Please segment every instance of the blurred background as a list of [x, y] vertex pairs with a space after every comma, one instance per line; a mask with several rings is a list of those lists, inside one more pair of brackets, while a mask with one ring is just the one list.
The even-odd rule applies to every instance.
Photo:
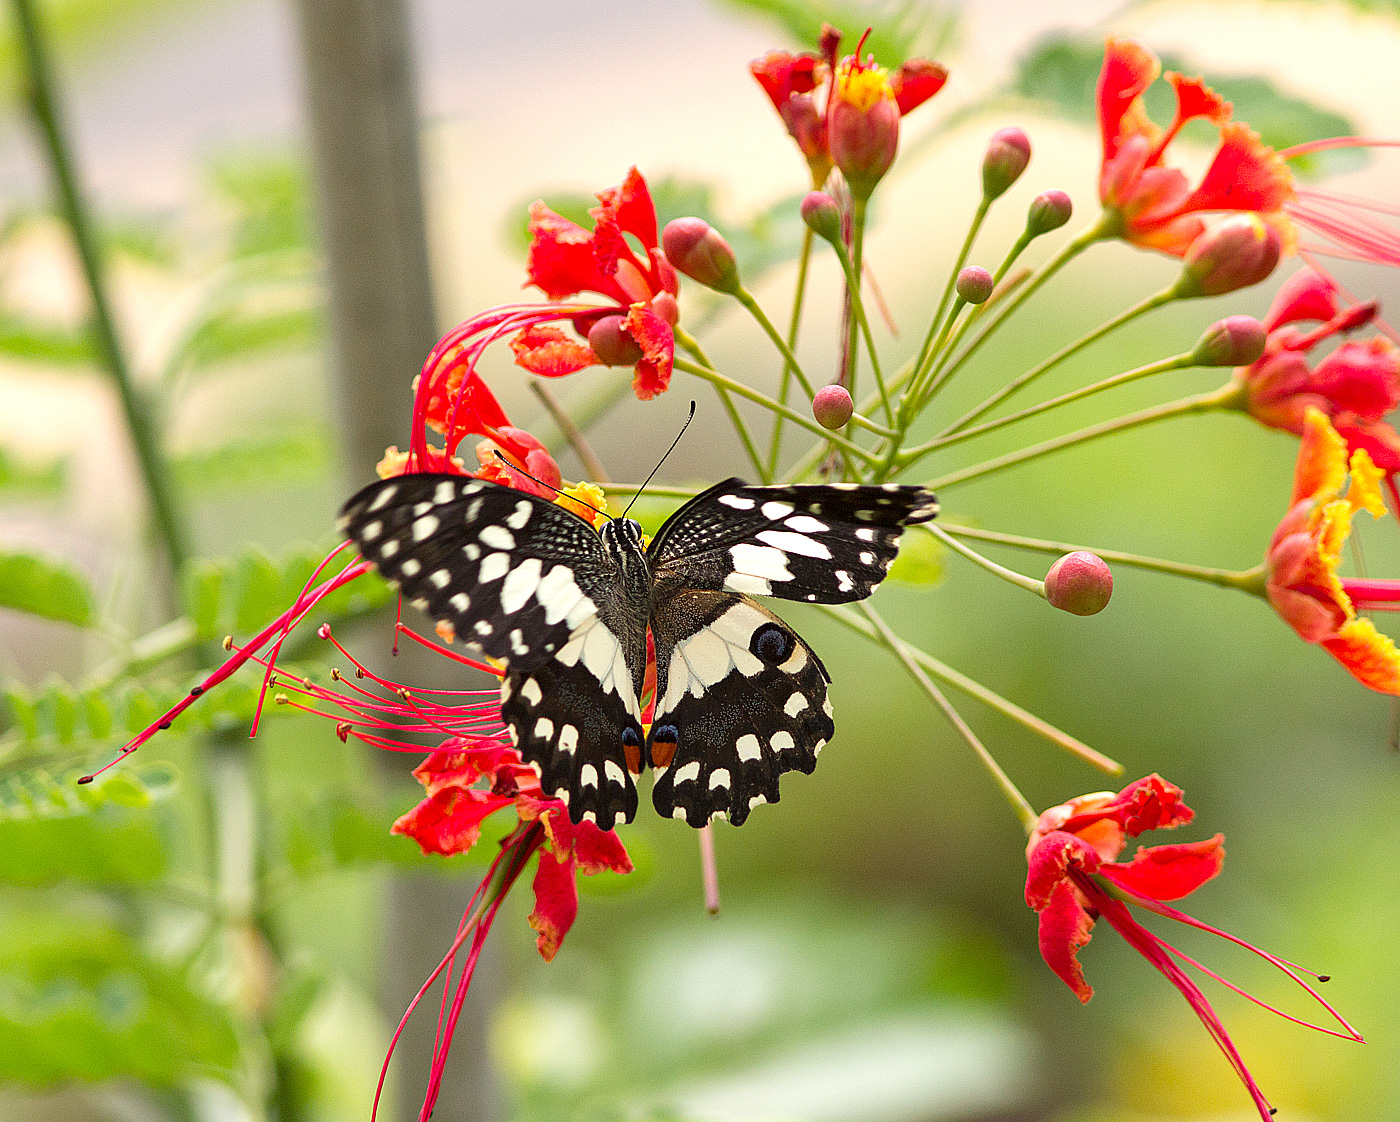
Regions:
[[[411, 379], [438, 333], [481, 309], [520, 298], [526, 204], [541, 196], [565, 212], [638, 165], [667, 217], [704, 212], [732, 239], [752, 288], [776, 321], [787, 317], [807, 170], [746, 65], [771, 47], [803, 48], [827, 18], [852, 36], [874, 23], [880, 62], [926, 54], [950, 65], [949, 87], [905, 123], [901, 160], [880, 193], [866, 255], [901, 334], [886, 337], [888, 367], [914, 352], [978, 198], [980, 154], [995, 128], [1020, 124], [1036, 146], [1030, 169], [994, 211], [971, 260], [994, 268], [1040, 190], [1068, 190], [1079, 227], [1097, 212], [1092, 90], [1105, 31], [1135, 34], [1188, 73], [1203, 72], [1278, 144], [1341, 134], [1400, 137], [1400, 12], [1390, 3], [819, 4], [805, 0], [603, 2], [431, 0], [50, 0], [36, 4], [121, 354], [171, 461], [171, 499], [188, 528], [178, 579], [150, 522], [139, 466], [27, 88], [14, 4], [0, 45], [0, 571], [10, 583], [0, 627], [0, 1119], [364, 1120], [393, 1024], [446, 946], [492, 846], [445, 861], [386, 831], [419, 795], [406, 758], [340, 743], [326, 721], [279, 712], [247, 740], [257, 677], [246, 670], [93, 790], [72, 785], [217, 662], [224, 633], [247, 637], [287, 606], [329, 546], [335, 510], [391, 443], [407, 443]], [[781, 804], [716, 832], [723, 910], [704, 914], [694, 832], [644, 811], [622, 832], [637, 873], [584, 879], [579, 920], [552, 964], [537, 957], [523, 885], [500, 914], [450, 1060], [439, 1120], [673, 1119], [677, 1122], [1137, 1122], [1255, 1117], [1239, 1083], [1177, 992], [1105, 928], [1081, 957], [1098, 997], [1084, 1008], [1039, 960], [1019, 827], [967, 750], [887, 654], [797, 606], [785, 612], [831, 669], [839, 734], [814, 777], [786, 779]], [[881, 588], [875, 603], [909, 640], [1124, 763], [1128, 779], [1156, 770], [1183, 787], [1199, 819], [1167, 842], [1227, 834], [1227, 871], [1188, 902], [1202, 920], [1333, 977], [1324, 993], [1369, 1040], [1358, 1046], [1291, 1025], [1211, 983], [1207, 989], [1262, 1087], [1290, 1122], [1400, 1119], [1400, 773], [1393, 706], [1299, 640], [1259, 601], [1208, 586], [1119, 568], [1109, 611], [1071, 618], [953, 558], [935, 560], [939, 579]], [[1231, 414], [1143, 429], [945, 493], [948, 515], [997, 530], [1241, 569], [1257, 563], [1288, 500], [1297, 441]], [[697, 396], [701, 413], [664, 474], [695, 484], [742, 471], [742, 455], [712, 394], [678, 374], [669, 395], [645, 404], [626, 394], [627, 371], [594, 368], [552, 385], [617, 481], [645, 476]], [[1072, 263], [991, 344], [939, 409], [957, 410], [1174, 277], [1173, 262], [1111, 243]], [[1157, 312], [1063, 365], [1043, 389], [1058, 392], [1185, 349], [1220, 315], [1263, 312], [1292, 261], [1259, 289]], [[966, 716], [1037, 808], [1116, 783], [971, 702]], [[1219, 384], [1221, 370], [1173, 373], [954, 449], [927, 464], [928, 477], [1109, 415]], [[722, 370], [769, 389], [781, 370], [757, 329], [688, 286], [682, 314]], [[371, 589], [329, 605], [360, 658], [407, 681], [445, 680], [442, 667], [391, 655], [387, 596]], [[1263, 1000], [1311, 1016], [1288, 979], [1228, 943], [1156, 928]], [[809, 370], [835, 372], [838, 270], [819, 254], [801, 344]], [[416, 1119], [434, 1028], [429, 1010], [400, 1048], [382, 1118]], [[1400, 155], [1315, 164], [1336, 189], [1400, 207]], [[515, 422], [558, 444], [558, 435], [503, 348], [482, 369]], [[1361, 528], [1369, 574], [1400, 576], [1395, 522]], [[1400, 297], [1394, 271], [1344, 262], [1336, 273], [1358, 297]], [[288, 653], [304, 668], [328, 657], [314, 639]], [[1189, 135], [1181, 158], [1199, 170], [1211, 150]], [[1043, 557], [997, 556], [1041, 576]], [[583, 469], [561, 446], [565, 477]]]

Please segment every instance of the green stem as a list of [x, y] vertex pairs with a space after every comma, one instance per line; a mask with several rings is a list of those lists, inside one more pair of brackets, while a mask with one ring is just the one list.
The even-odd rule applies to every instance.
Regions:
[[[901, 641], [901, 646], [920, 667], [937, 678], [994, 709], [1036, 734], [1048, 740], [1108, 774], [1121, 774], [1123, 769], [1120, 764], [977, 682], [910, 644]], [[824, 606], [822, 610], [832, 618], [867, 638], [879, 640], [880, 636], [872, 624], [863, 620], [848, 608], [835, 606]]]
[[[809, 271], [814, 233], [811, 228], [804, 225], [804, 234], [799, 259], [787, 340], [788, 352], [795, 353], [799, 333]], [[769, 459], [770, 477], [776, 473], [781, 451], [783, 417], [775, 416], [770, 444]], [[792, 369], [786, 360], [780, 380], [777, 401], [786, 405], [791, 379]]]
[[1186, 564], [1135, 554], [1002, 533], [944, 522], [941, 528], [949, 535], [964, 537], [1050, 554], [1061, 555], [1081, 551], [1091, 552], [1108, 562], [1188, 578], [1261, 596], [1265, 595], [1264, 580], [1266, 567], [1262, 564], [1247, 570], [1237, 571]]
[[1187, 352], [1119, 374], [1048, 400], [1009, 415], [932, 439], [924, 444], [906, 450], [904, 456], [916, 457], [1031, 417], [1052, 409], [1148, 376], [1172, 370], [1189, 368], [1197, 363], [1194, 352]]
[[1169, 288], [1145, 299], [1102, 324], [1009, 382], [978, 405], [940, 432], [938, 436], [950, 435], [974, 421], [1007, 397], [1114, 330], [1149, 312], [1178, 298], [1173, 289]]
[[[710, 380], [741, 441], [761, 483], [767, 484], [772, 481], [767, 468], [728, 390], [736, 388], [740, 385], [716, 373]], [[713, 371], [710, 361], [699, 344], [682, 329], [675, 326], [674, 330], [675, 339], [691, 353], [705, 369]], [[695, 372], [694, 368], [683, 359], [675, 358], [672, 365]]]
[[950, 486], [1032, 460], [1055, 451], [1117, 432], [1171, 417], [1233, 407], [1239, 389], [1228, 383], [1219, 390], [1191, 396], [1088, 427], [949, 474], [932, 481], [927, 485], [936, 489]]
[[[878, 399], [882, 404], [888, 423], [895, 424], [895, 412], [892, 406], [887, 385], [882, 373], [872, 331], [864, 307], [854, 262], [842, 244], [836, 242], [833, 247], [845, 274], [850, 295], [854, 323], [858, 325], [864, 339], [871, 361], [872, 371], [876, 381]], [[889, 431], [885, 435], [894, 435]]]
[[27, 70], [29, 105], [41, 133], [65, 221], [76, 247], [93, 308], [93, 326], [104, 363], [115, 385], [162, 543], [173, 570], [178, 573], [189, 559], [188, 530], [171, 483], [173, 477], [158, 440], [149, 403], [133, 381], [111, 311], [98, 244], [84, 194], [79, 185], [70, 142], [61, 115], [49, 59], [32, 0], [12, 0], [20, 35], [20, 46]]
[[989, 773], [1016, 814], [1027, 834], [1033, 830], [1038, 816], [1024, 796], [945, 696], [875, 610], [867, 603], [861, 603], [860, 610], [873, 626], [880, 639], [895, 655], [918, 684], [930, 697], [969, 746]]
[[1014, 585], [1044, 598], [1046, 594], [1044, 581], [1028, 577], [996, 563], [973, 550], [957, 540], [938, 526], [929, 522], [924, 527], [948, 547], [989, 572]]
[[1030, 276], [1014, 295], [992, 317], [961, 353], [947, 365], [952, 353], [951, 349], [941, 355], [933, 372], [934, 380], [930, 386], [930, 393], [954, 375], [976, 352], [996, 330], [1057, 272], [1091, 245], [1109, 236], [1109, 228], [1102, 219], [1072, 240]]
[[842, 437], [823, 428], [815, 421], [777, 402], [758, 391], [725, 376], [706, 365], [702, 365], [677, 357], [674, 361], [675, 367], [709, 381], [717, 387], [748, 399], [811, 431], [843, 451], [868, 463], [875, 463], [875, 457], [867, 450]]
[[867, 205], [865, 199], [854, 199], [852, 206], [852, 226], [851, 271], [847, 283], [849, 320], [846, 333], [842, 383], [854, 399], [856, 391], [858, 363], [857, 341], [858, 321], [855, 308], [859, 301], [859, 291], [862, 274], [864, 229], [867, 213]]
[[789, 370], [795, 376], [810, 400], [815, 391], [802, 369], [792, 349], [776, 329], [754, 297], [745, 289], [741, 287], [734, 296], [753, 316], [785, 359], [785, 375]]

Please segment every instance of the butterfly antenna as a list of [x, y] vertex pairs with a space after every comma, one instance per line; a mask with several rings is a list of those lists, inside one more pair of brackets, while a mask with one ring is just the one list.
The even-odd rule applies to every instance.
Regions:
[[678, 444], [686, 429], [693, 419], [696, 411], [696, 403], [693, 399], [690, 404], [689, 416], [672, 444], [640, 486], [620, 517], [626, 517], [628, 512], [665, 461]]
[[568, 495], [562, 490], [534, 476], [516, 465], [503, 455], [501, 451], [495, 450], [494, 454], [504, 464], [513, 471], [518, 473], [570, 500], [588, 508], [610, 519], [611, 517], [606, 511], [602, 511], [574, 495]]

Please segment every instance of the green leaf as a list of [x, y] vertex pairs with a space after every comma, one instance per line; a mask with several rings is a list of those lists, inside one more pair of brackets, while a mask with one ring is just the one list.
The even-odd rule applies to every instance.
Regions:
[[101, 915], [68, 911], [29, 909], [0, 915], [0, 1081], [36, 1086], [124, 1077], [163, 1087], [175, 1087], [198, 1075], [226, 1075], [238, 1061], [238, 1042], [230, 1011], [191, 989], [188, 977], [149, 956], [140, 944]]
[[86, 329], [43, 320], [12, 310], [0, 310], [0, 355], [22, 361], [42, 363], [57, 366], [89, 366], [97, 360], [97, 353], [91, 337]]
[[944, 548], [933, 534], [918, 526], [912, 526], [905, 531], [901, 539], [898, 554], [887, 575], [887, 579], [900, 583], [915, 585], [931, 585], [942, 581]]
[[91, 626], [95, 617], [95, 600], [86, 579], [75, 569], [61, 561], [47, 559], [34, 554], [0, 550], [0, 606], [79, 626]]
[[835, 0], [724, 0], [729, 7], [765, 17], [789, 34], [803, 49], [816, 51], [823, 24], [828, 23], [844, 33], [839, 49], [843, 55], [853, 53], [861, 34], [868, 26], [872, 29], [862, 53], [873, 53], [879, 65], [892, 69], [912, 56], [933, 57], [948, 49], [958, 22], [956, 13], [949, 8], [915, 0], [882, 0], [876, 3], [842, 2]]
[[[1021, 96], [1046, 103], [1068, 119], [1097, 127], [1095, 89], [1103, 57], [1102, 41], [1056, 35], [1041, 40], [1020, 61], [1011, 91]], [[1344, 116], [1283, 92], [1266, 79], [1254, 76], [1215, 76], [1203, 74], [1207, 84], [1234, 104], [1234, 118], [1249, 123], [1267, 144], [1279, 150], [1305, 141], [1357, 133], [1357, 126]], [[1364, 152], [1353, 150], [1336, 153], [1321, 153], [1290, 162], [1290, 166], [1306, 175], [1331, 174], [1365, 160]], [[1171, 120], [1176, 105], [1169, 85], [1159, 81], [1144, 97], [1149, 114], [1163, 125]], [[1201, 71], [1177, 56], [1163, 55], [1163, 70], [1174, 70], [1193, 76]], [[1189, 124], [1182, 135], [1210, 141], [1214, 129], [1200, 121]]]
[[258, 485], [286, 485], [324, 476], [332, 464], [332, 440], [328, 430], [320, 426], [307, 426], [230, 441], [219, 448], [187, 453], [175, 459], [173, 463], [181, 489], [203, 496], [231, 490], [245, 490]]
[[67, 484], [69, 472], [69, 460], [65, 458], [56, 459], [40, 464], [34, 464], [0, 446], [0, 490], [7, 498], [22, 497], [53, 497], [62, 492]]
[[211, 165], [209, 175], [215, 189], [235, 211], [232, 251], [235, 259], [310, 247], [315, 243], [309, 201], [309, 181], [304, 163], [293, 154], [240, 152], [223, 156]]

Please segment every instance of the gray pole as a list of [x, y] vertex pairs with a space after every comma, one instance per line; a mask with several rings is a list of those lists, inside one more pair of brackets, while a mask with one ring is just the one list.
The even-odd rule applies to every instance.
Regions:
[[[410, 384], [436, 339], [421, 182], [413, 56], [405, 0], [297, 0], [303, 56], [307, 118], [329, 287], [334, 395], [339, 405], [346, 493], [373, 478], [373, 467], [390, 443], [406, 448], [411, 422]], [[393, 874], [387, 894], [382, 999], [385, 1018], [394, 1024], [449, 945], [472, 886], [460, 879]], [[485, 1023], [494, 981], [489, 962], [483, 962], [460, 1023], [436, 1115], [454, 1122], [481, 1122], [497, 1114], [485, 1048]], [[427, 999], [401, 1039], [394, 1060], [401, 1120], [417, 1119], [432, 1050], [438, 1000]], [[423, 673], [446, 678], [446, 663], [412, 669], [413, 680], [423, 682]], [[399, 659], [394, 671], [408, 677], [408, 659]]]

